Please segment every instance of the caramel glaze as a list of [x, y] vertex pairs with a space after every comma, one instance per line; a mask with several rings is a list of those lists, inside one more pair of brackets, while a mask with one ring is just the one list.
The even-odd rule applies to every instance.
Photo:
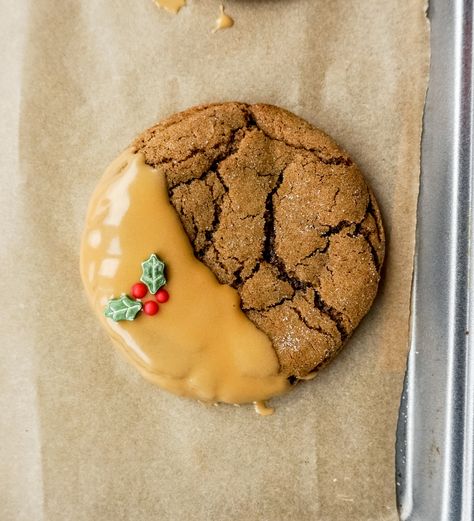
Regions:
[[[92, 305], [110, 335], [129, 361], [150, 381], [173, 393], [209, 402], [243, 403], [260, 402], [287, 390], [290, 386], [285, 376], [280, 373], [278, 360], [269, 338], [252, 323], [240, 309], [240, 301], [237, 291], [229, 286], [220, 284], [212, 272], [194, 256], [192, 247], [176, 212], [169, 201], [166, 180], [163, 174], [145, 164], [143, 155], [128, 149], [108, 168], [93, 194], [89, 207], [81, 249], [81, 273], [86, 290]], [[167, 289], [170, 295], [169, 301], [160, 307], [159, 313], [152, 317], [141, 314], [133, 321], [114, 322], [102, 313], [108, 299], [126, 292], [141, 276], [141, 262], [154, 252], [166, 263]], [[148, 295], [144, 301], [154, 296]]]

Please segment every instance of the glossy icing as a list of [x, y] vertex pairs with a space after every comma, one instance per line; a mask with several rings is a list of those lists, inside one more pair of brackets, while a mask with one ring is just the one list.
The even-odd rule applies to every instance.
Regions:
[[[233, 288], [219, 283], [212, 272], [194, 256], [191, 245], [176, 212], [170, 203], [164, 175], [145, 164], [143, 156], [128, 149], [106, 171], [91, 199], [81, 249], [81, 272], [84, 284], [92, 305], [108, 332], [129, 360], [148, 380], [173, 393], [210, 402], [245, 403], [261, 401], [282, 393], [290, 387], [287, 379], [279, 373], [279, 364], [269, 339], [241, 311], [238, 293]], [[104, 307], [109, 299], [126, 292], [140, 278], [141, 264], [154, 252], [165, 262], [169, 300], [153, 318], [140, 313], [135, 320], [116, 322], [104, 316]]]

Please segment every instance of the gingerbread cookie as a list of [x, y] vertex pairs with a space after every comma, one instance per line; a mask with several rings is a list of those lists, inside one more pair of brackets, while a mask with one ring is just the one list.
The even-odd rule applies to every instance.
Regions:
[[[113, 337], [146, 377], [174, 392], [206, 400], [238, 403], [266, 399], [287, 389], [288, 382], [307, 377], [331, 359], [339, 351], [369, 309], [377, 291], [384, 254], [384, 234], [378, 205], [358, 168], [330, 137], [296, 116], [275, 106], [225, 103], [192, 108], [167, 119], [140, 135], [103, 178], [91, 202], [82, 248], [82, 272], [85, 286], [97, 310], [108, 306], [108, 316], [103, 319]], [[140, 278], [154, 272], [153, 254], [162, 265], [161, 273], [166, 284], [141, 287], [139, 292], [128, 289]], [[114, 308], [125, 317], [127, 312], [136, 320], [114, 320]], [[159, 304], [159, 288], [169, 293], [169, 302]], [[203, 352], [211, 359], [206, 367], [202, 366]]]

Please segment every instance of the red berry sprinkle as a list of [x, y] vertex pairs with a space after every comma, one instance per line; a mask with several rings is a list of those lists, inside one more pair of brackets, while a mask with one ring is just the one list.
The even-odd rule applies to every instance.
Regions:
[[143, 304], [143, 311], [146, 315], [150, 315], [151, 316], [156, 314], [159, 310], [159, 306], [156, 301], [149, 300]]
[[145, 297], [148, 291], [147, 287], [144, 283], [140, 282], [134, 284], [131, 288], [131, 295], [135, 298], [141, 298]]
[[156, 300], [160, 303], [166, 303], [169, 299], [169, 294], [167, 290], [163, 289], [159, 289], [156, 294], [155, 296]]

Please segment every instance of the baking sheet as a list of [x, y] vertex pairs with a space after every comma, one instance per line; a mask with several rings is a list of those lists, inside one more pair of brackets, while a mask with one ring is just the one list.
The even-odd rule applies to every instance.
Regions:
[[446, 2], [442, 0], [431, 0], [429, 10], [431, 49], [429, 83], [425, 107], [421, 156], [421, 179], [418, 214], [415, 264], [413, 280], [410, 352], [397, 432], [397, 491], [401, 521], [474, 521], [474, 358], [473, 273], [472, 250], [474, 231], [472, 227], [474, 166], [473, 145], [474, 136], [473, 55], [473, 1]]
[[[152, 1], [65, 1], [38, 0], [5, 6], [2, 21], [5, 49], [1, 107], [5, 125], [2, 130], [1, 287], [6, 306], [1, 323], [0, 405], [2, 418], [0, 452], [0, 512], [5, 520], [175, 519], [330, 520], [378, 521], [395, 520], [394, 446], [396, 421], [406, 356], [422, 111], [428, 67], [428, 31], [423, 0], [396, 2], [325, 0], [269, 0], [228, 2], [227, 11], [237, 22], [231, 30], [210, 34], [218, 9], [218, 2], [194, 0], [175, 17], [156, 8]], [[194, 104], [222, 100], [277, 103], [325, 129], [351, 153], [367, 175], [382, 207], [389, 242], [385, 277], [376, 305], [339, 358], [316, 379], [273, 401], [277, 414], [263, 419], [249, 407], [207, 407], [163, 393], [144, 381], [121, 360], [88, 307], [78, 272], [79, 240], [88, 199], [103, 169], [140, 131], [166, 115]]]

